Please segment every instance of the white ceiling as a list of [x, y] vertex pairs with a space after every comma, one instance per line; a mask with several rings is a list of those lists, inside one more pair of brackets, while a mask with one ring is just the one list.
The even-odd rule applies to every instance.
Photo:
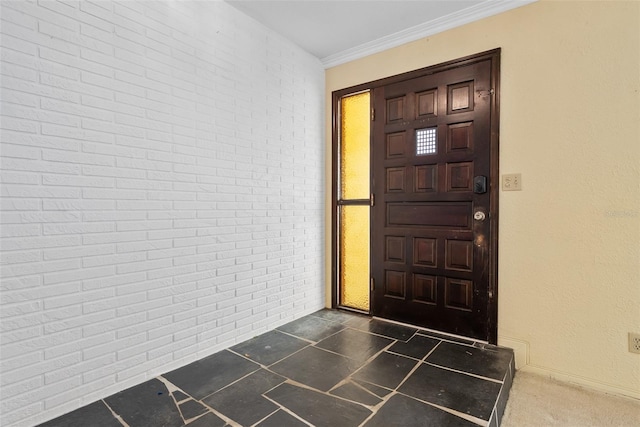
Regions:
[[537, 0], [325, 0], [225, 0], [231, 5], [287, 38], [321, 60], [326, 68], [374, 53], [517, 7], [530, 3]]

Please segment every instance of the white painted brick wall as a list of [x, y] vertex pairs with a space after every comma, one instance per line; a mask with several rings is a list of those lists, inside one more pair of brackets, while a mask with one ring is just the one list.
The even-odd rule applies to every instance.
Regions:
[[1, 27], [1, 253], [1, 425], [6, 426], [35, 425], [285, 323], [323, 307], [323, 99], [324, 73], [319, 61], [222, 2], [51, 1], [0, 1]]

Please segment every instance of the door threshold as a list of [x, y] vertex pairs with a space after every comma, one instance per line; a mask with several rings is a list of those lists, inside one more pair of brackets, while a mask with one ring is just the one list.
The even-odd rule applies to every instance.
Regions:
[[366, 311], [353, 308], [344, 306], [339, 306], [334, 309], [344, 311], [355, 313], [369, 316], [371, 315], [370, 311]]
[[427, 328], [419, 326], [401, 322], [390, 319], [383, 318], [375, 316], [372, 316], [372, 318], [378, 320], [400, 325], [403, 326], [414, 328], [425, 331], [434, 333], [440, 335], [450, 337], [453, 339], [463, 340], [471, 342], [475, 342], [485, 344], [489, 344], [488, 341], [478, 339], [470, 337], [463, 336], [450, 333]]
[[377, 320], [413, 328], [447, 337], [456, 340], [462, 340], [466, 341], [479, 343], [488, 345], [490, 343], [487, 341], [465, 336], [459, 335], [415, 325], [394, 320], [371, 315], [371, 313], [366, 311], [344, 306], [339, 306], [334, 309], [358, 314], [365, 315]]

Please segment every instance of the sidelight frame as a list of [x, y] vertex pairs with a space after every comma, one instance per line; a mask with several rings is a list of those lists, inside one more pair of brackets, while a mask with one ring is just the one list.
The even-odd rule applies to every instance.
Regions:
[[[369, 310], [360, 310], [356, 308], [342, 305], [340, 299], [340, 242], [341, 238], [340, 231], [341, 229], [340, 224], [341, 208], [345, 206], [371, 206], [371, 199], [343, 199], [341, 192], [341, 148], [342, 135], [341, 134], [342, 114], [341, 102], [343, 98], [369, 92], [370, 110], [372, 101], [372, 91], [366, 88], [362, 89], [350, 90], [342, 92], [337, 98], [333, 93], [333, 118], [332, 141], [333, 145], [332, 150], [333, 155], [332, 162], [332, 268], [332, 308], [339, 308], [350, 311], [366, 314], [371, 314], [371, 292], [369, 295]], [[369, 159], [370, 166], [372, 162], [371, 120], [370, 122]], [[369, 189], [371, 189], [371, 182], [369, 182]]]

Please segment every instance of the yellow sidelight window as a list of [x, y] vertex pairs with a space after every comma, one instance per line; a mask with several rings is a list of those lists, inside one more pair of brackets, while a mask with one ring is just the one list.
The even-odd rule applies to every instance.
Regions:
[[339, 300], [341, 306], [369, 312], [369, 294], [370, 202], [370, 95], [369, 91], [343, 97], [340, 101], [339, 177], [338, 214]]

